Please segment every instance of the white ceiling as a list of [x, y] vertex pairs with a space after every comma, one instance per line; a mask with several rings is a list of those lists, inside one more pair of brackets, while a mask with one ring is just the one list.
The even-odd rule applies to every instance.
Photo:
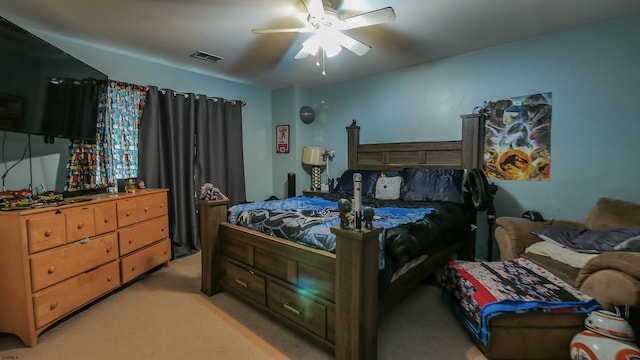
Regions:
[[[295, 84], [312, 88], [367, 76], [508, 42], [640, 11], [640, 0], [333, 0], [333, 4], [343, 18], [389, 6], [394, 9], [397, 18], [393, 22], [351, 30], [346, 33], [372, 47], [370, 52], [360, 57], [346, 50], [326, 61], [326, 76], [316, 65], [315, 57], [295, 60], [302, 43], [310, 34], [252, 34], [251, 28], [302, 27], [306, 10], [301, 0], [2, 0], [0, 16], [29, 29], [69, 37], [151, 60], [235, 81], [271, 88], [278, 88]], [[196, 49], [221, 56], [225, 59], [217, 64], [189, 57]]]

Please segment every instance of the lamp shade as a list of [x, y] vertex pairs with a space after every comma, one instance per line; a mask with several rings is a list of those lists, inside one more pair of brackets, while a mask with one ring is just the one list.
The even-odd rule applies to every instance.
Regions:
[[326, 149], [318, 147], [305, 146], [303, 149], [302, 162], [304, 164], [318, 166], [326, 166], [326, 161], [322, 156], [326, 151]]

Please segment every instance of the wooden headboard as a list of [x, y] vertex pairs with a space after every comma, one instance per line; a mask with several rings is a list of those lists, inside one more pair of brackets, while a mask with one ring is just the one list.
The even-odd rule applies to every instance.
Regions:
[[357, 120], [353, 120], [352, 124], [346, 128], [348, 135], [348, 169], [357, 170], [400, 170], [404, 168], [445, 168], [470, 169], [478, 167], [480, 163], [480, 141], [482, 125], [479, 114], [461, 115], [462, 121], [462, 132], [460, 140], [448, 141], [428, 141], [370, 144], [360, 144], [359, 134], [360, 126], [355, 125]]

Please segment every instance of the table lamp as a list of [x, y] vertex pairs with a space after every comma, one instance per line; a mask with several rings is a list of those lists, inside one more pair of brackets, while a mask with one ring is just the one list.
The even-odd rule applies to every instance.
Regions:
[[311, 166], [311, 189], [318, 192], [321, 188], [321, 167], [326, 165], [326, 160], [323, 156], [327, 150], [323, 148], [306, 146], [303, 148], [302, 163]]

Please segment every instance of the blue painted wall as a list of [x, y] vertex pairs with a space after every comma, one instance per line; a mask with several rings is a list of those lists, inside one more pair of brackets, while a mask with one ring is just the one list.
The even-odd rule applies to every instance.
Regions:
[[[640, 174], [636, 154], [640, 153], [637, 135], [640, 131], [640, 117], [636, 107], [640, 77], [640, 13], [599, 23], [490, 48], [320, 89], [288, 88], [274, 91], [206, 76], [47, 34], [39, 34], [44, 38], [118, 80], [246, 101], [243, 123], [248, 200], [261, 200], [271, 195], [286, 196], [286, 174], [296, 172], [298, 193], [309, 186], [309, 175], [300, 165], [302, 146], [307, 145], [327, 147], [336, 151], [330, 174], [337, 177], [346, 167], [346, 126], [355, 118], [362, 127], [360, 140], [367, 142], [458, 139], [461, 130], [460, 117], [486, 101], [541, 92], [553, 92], [552, 155], [551, 180], [543, 182], [523, 181], [495, 181], [499, 188], [496, 201], [498, 215], [518, 216], [526, 209], [537, 209], [549, 218], [583, 219], [598, 197], [606, 196], [640, 202], [640, 190], [636, 184]], [[291, 153], [275, 154], [275, 125], [291, 124]], [[302, 124], [297, 115], [301, 105], [311, 105], [317, 113], [313, 124]], [[20, 140], [9, 144], [9, 165], [21, 154], [24, 142]], [[485, 218], [480, 216], [478, 239], [487, 239]], [[17, 171], [11, 175], [19, 186], [24, 186], [27, 174]], [[486, 244], [479, 240], [477, 248], [478, 258], [486, 254]], [[54, 152], [39, 155], [41, 164], [49, 163], [46, 159], [58, 156]], [[44, 179], [52, 178], [54, 170], [42, 165]]]
[[[497, 215], [520, 216], [525, 209], [538, 209], [545, 217], [582, 220], [599, 197], [606, 196], [640, 202], [640, 188], [637, 184], [640, 177], [640, 162], [635, 154], [640, 154], [640, 118], [637, 99], [640, 80], [640, 14], [604, 22], [490, 48], [312, 91], [313, 105], [321, 120], [322, 129], [302, 135], [310, 143], [315, 138], [324, 138], [323, 146], [336, 150], [337, 155], [332, 164], [334, 177], [346, 168], [346, 127], [353, 118], [361, 125], [361, 139], [363, 143], [374, 142], [457, 139], [461, 130], [460, 115], [470, 113], [485, 101], [542, 92], [553, 92], [551, 180], [547, 181], [495, 181], [499, 188], [496, 199]], [[486, 239], [486, 219], [482, 216], [477, 220], [481, 226], [479, 239]], [[483, 241], [478, 244], [478, 255], [483, 258], [487, 246]]]

